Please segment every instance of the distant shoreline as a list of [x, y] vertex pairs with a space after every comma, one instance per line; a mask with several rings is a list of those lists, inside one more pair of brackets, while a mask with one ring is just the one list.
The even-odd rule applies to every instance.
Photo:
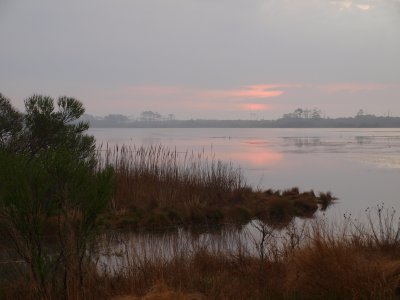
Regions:
[[88, 122], [91, 128], [400, 128], [400, 117], [386, 117], [370, 115], [342, 118], [297, 118], [293, 117], [287, 118], [282, 118], [275, 120], [218, 120], [212, 119], [208, 120], [204, 119], [178, 120], [142, 120], [112, 119], [103, 118], [86, 115], [80, 121]]
[[400, 117], [390, 116], [378, 116], [370, 114], [364, 114], [362, 109], [354, 117], [345, 117], [335, 118], [323, 117], [318, 109], [310, 110], [298, 108], [292, 113], [285, 114], [280, 118], [275, 120], [255, 119], [249, 119], [245, 120], [239, 119], [222, 120], [214, 119], [195, 119], [183, 120], [175, 119], [174, 114], [169, 114], [167, 117], [155, 112], [149, 111], [142, 112], [139, 118], [134, 118], [116, 114], [112, 114], [102, 117], [85, 114], [78, 120], [88, 123], [93, 128], [400, 128]]

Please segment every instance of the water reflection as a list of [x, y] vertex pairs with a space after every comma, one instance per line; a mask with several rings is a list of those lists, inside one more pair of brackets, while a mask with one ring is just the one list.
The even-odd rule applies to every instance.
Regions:
[[241, 144], [240, 151], [235, 150], [218, 154], [218, 158], [227, 161], [232, 161], [236, 162], [240, 165], [248, 168], [259, 167], [267, 167], [278, 163], [284, 159], [283, 154], [277, 151], [275, 151], [267, 147], [269, 143], [265, 140], [257, 139], [247, 140]]
[[262, 150], [253, 150], [253, 149], [246, 152], [234, 152], [230, 154], [226, 157], [220, 157], [223, 159], [228, 159], [236, 161], [240, 164], [252, 167], [266, 167], [271, 165], [276, 164], [283, 160], [283, 154], [281, 153], [272, 151], [268, 149]]
[[[219, 230], [202, 231], [203, 233], [193, 232], [181, 228], [173, 232], [166, 232], [158, 234], [151, 233], [124, 232], [113, 231], [102, 236], [99, 245], [99, 255], [97, 259], [99, 270], [112, 274], [120, 272], [133, 266], [140, 266], [150, 262], [167, 261], [173, 258], [184, 257], [189, 258], [197, 254], [205, 251], [212, 254], [235, 255], [251, 256], [255, 257], [259, 256], [262, 249], [263, 255], [267, 255], [272, 249], [276, 252], [286, 244], [294, 232], [302, 232], [307, 224], [304, 220], [297, 219], [283, 228], [279, 229], [270, 226], [260, 221], [254, 220], [241, 228], [233, 226], [224, 227]], [[262, 242], [263, 249], [260, 248]]]
[[239, 129], [217, 128], [215, 129], [90, 129], [99, 143], [132, 144], [138, 145], [157, 142], [183, 153], [187, 151], [202, 152], [241, 167], [248, 184], [265, 189], [286, 189], [296, 186], [301, 190], [330, 191], [342, 201], [334, 207], [339, 216], [348, 211], [356, 213], [381, 201], [400, 209], [398, 199], [398, 182], [400, 167], [400, 131], [396, 129]]

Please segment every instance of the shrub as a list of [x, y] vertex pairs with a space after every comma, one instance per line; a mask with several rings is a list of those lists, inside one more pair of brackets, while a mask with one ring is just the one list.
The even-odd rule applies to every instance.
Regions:
[[13, 108], [11, 104], [9, 99], [5, 98], [0, 92], [0, 149], [4, 149], [13, 150], [17, 147], [18, 141], [20, 137], [19, 136], [22, 130], [23, 118], [22, 114]]
[[[13, 244], [16, 251], [28, 267], [27, 275], [34, 287], [35, 297], [47, 299], [55, 295], [60, 298], [84, 297], [84, 275], [91, 262], [88, 253], [88, 248], [98, 228], [98, 218], [110, 201], [113, 193], [113, 169], [109, 167], [96, 169], [95, 141], [93, 137], [85, 135], [84, 131], [88, 129], [88, 124], [75, 122], [85, 112], [82, 103], [75, 99], [61, 96], [57, 102], [57, 111], [54, 106], [54, 100], [49, 97], [34, 95], [25, 101], [26, 114], [22, 114], [13, 108], [9, 100], [0, 94], [0, 228]], [[45, 235], [49, 232], [53, 234], [51, 241], [45, 241]]]
[[33, 156], [44, 150], [55, 149], [62, 145], [71, 153], [75, 155], [77, 159], [90, 161], [94, 166], [95, 158], [95, 141], [94, 137], [83, 134], [89, 127], [88, 123], [76, 122], [83, 114], [85, 110], [82, 103], [73, 98], [65, 97], [59, 97], [57, 104], [58, 109], [56, 110], [54, 104], [54, 100], [49, 97], [39, 95], [35, 95], [25, 100], [25, 105], [26, 113], [22, 114], [12, 107], [10, 101], [0, 94], [0, 150], [12, 153], [25, 154]]
[[[39, 152], [34, 160], [24, 155], [1, 153], [0, 158], [0, 220], [4, 233], [13, 244], [16, 251], [29, 268], [28, 274], [36, 288], [37, 295], [44, 298], [48, 297], [53, 293], [64, 295], [71, 292], [78, 295], [83, 285], [85, 268], [90, 263], [87, 250], [90, 243], [96, 232], [98, 216], [108, 204], [112, 195], [112, 180], [113, 172], [110, 168], [95, 173], [89, 163], [77, 160], [66, 150], [58, 149]], [[51, 224], [53, 236], [50, 243], [45, 240], [45, 232]]]

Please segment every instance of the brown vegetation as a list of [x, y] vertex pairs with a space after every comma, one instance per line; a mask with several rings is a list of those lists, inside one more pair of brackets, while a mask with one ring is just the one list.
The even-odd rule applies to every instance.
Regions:
[[190, 294], [172, 290], [168, 288], [165, 284], [156, 284], [151, 290], [151, 291], [142, 297], [130, 296], [117, 296], [111, 299], [114, 300], [201, 300], [205, 299], [201, 294], [197, 293], [192, 293]]
[[247, 224], [251, 219], [258, 218], [270, 223], [287, 224], [294, 216], [311, 217], [319, 207], [324, 210], [334, 199], [329, 192], [316, 195], [313, 191], [301, 193], [298, 188], [282, 191], [275, 191], [271, 190], [263, 191], [254, 190], [245, 184], [240, 169], [235, 169], [232, 165], [221, 162], [209, 157], [204, 153], [182, 153], [160, 146], [135, 148], [123, 147], [100, 151], [100, 168], [111, 164], [115, 169], [116, 177], [116, 191], [109, 214], [104, 216], [103, 221], [106, 225], [114, 228], [128, 226], [136, 228], [160, 228], [173, 227], [177, 225], [190, 225], [207, 224], [211, 225], [231, 223], [240, 224]]
[[[284, 230], [267, 237], [263, 246], [263, 258], [252, 246], [261, 246], [261, 235], [253, 241], [259, 245], [244, 244], [228, 245], [221, 234], [218, 239], [201, 244], [196, 236], [182, 241], [175, 234], [171, 235], [172, 253], [167, 257], [160, 257], [157, 253], [157, 249], [150, 249], [149, 253], [137, 248], [137, 242], [126, 243], [121, 255], [125, 258], [118, 263], [118, 253], [112, 252], [106, 267], [102, 268], [99, 264], [88, 273], [85, 288], [85, 299], [322, 299], [398, 299], [400, 286], [400, 250], [398, 239], [399, 230], [397, 224], [388, 231], [384, 225], [363, 226], [348, 219], [345, 225], [332, 227], [321, 221], [313, 221], [303, 226], [292, 224]], [[6, 299], [30, 299], [30, 288], [22, 281], [1, 285], [0, 290]], [[382, 235], [376, 236], [374, 230], [378, 228]], [[388, 215], [384, 216], [379, 212], [385, 223]], [[119, 248], [112, 244], [108, 244], [111, 249]]]

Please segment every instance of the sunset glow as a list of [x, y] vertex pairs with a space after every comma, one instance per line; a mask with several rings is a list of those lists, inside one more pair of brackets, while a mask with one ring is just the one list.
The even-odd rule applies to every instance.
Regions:
[[257, 103], [248, 103], [250, 104], [245, 104], [241, 105], [242, 109], [246, 110], [255, 111], [267, 110], [270, 109], [270, 105]]
[[224, 90], [206, 90], [202, 92], [202, 96], [206, 98], [231, 98], [236, 99], [234, 98], [249, 99], [260, 99], [265, 98], [276, 97], [280, 96], [285, 92], [279, 88], [287, 86], [285, 85], [249, 85], [251, 86], [246, 86], [242, 88], [235, 88]]
[[233, 91], [229, 94], [233, 97], [252, 98], [264, 98], [275, 97], [279, 96], [283, 94], [283, 90], [273, 90], [277, 86], [263, 85], [253, 85], [241, 90]]
[[[349, 104], [359, 98], [359, 105], [350, 111], [354, 112], [363, 106], [362, 102], [365, 96], [378, 93], [384, 95], [388, 101], [397, 97], [400, 85], [395, 83], [389, 84], [374, 82], [365, 83], [361, 82], [329, 82], [320, 84], [288, 83], [273, 84], [238, 86], [225, 89], [214, 89], [180, 85], [122, 85], [114, 89], [99, 89], [96, 93], [82, 97], [96, 99], [95, 105], [87, 107], [91, 112], [104, 111], [115, 113], [126, 112], [126, 114], [134, 114], [141, 111], [152, 110], [167, 114], [172, 112], [180, 118], [190, 114], [198, 117], [202, 117], [213, 112], [213, 117], [218, 118], [221, 113], [231, 118], [234, 114], [246, 113], [253, 112], [278, 117], [292, 109], [287, 105], [293, 102], [296, 108], [299, 104], [298, 99], [303, 99], [302, 105], [311, 107], [317, 105], [310, 99], [329, 99], [333, 101], [338, 95], [349, 100]], [[114, 107], [108, 108], [110, 98]], [[320, 103], [319, 107], [323, 107]]]

